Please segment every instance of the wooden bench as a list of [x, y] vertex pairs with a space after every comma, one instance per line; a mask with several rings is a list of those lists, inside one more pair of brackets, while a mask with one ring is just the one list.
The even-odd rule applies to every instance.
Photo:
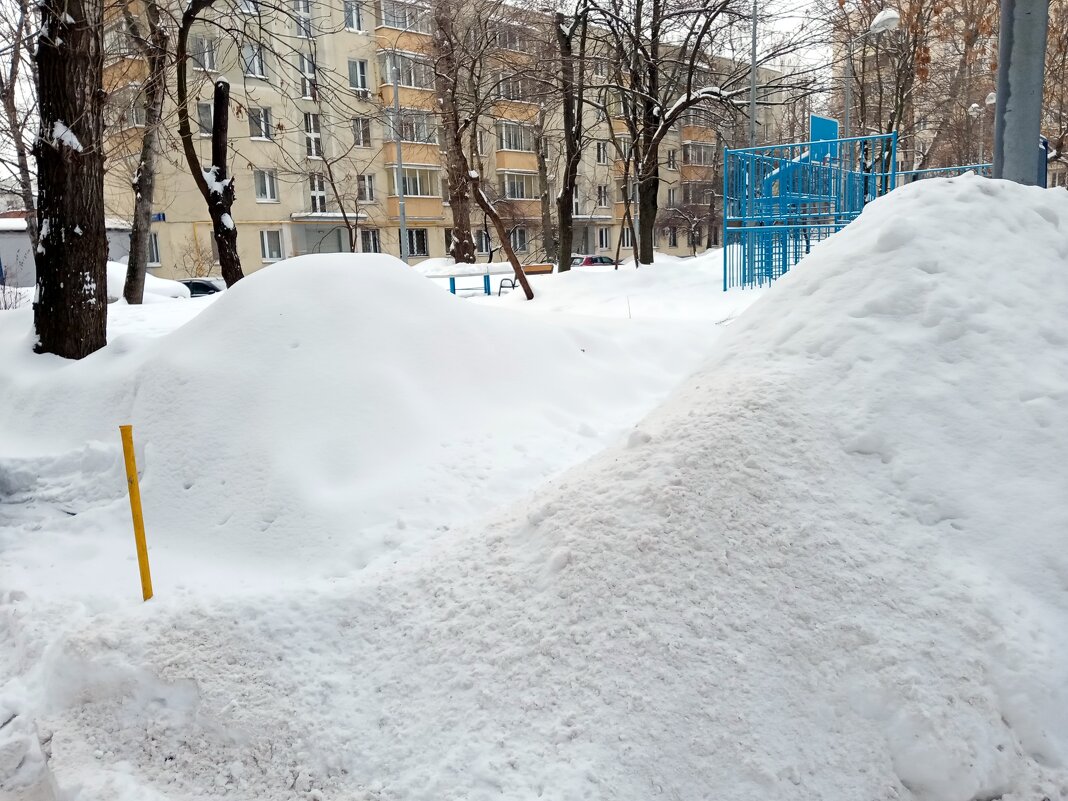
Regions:
[[[475, 277], [481, 277], [483, 282], [482, 288], [485, 295], [491, 295], [491, 276], [496, 275], [511, 276], [502, 278], [498, 294], [507, 281], [509, 288], [514, 289], [516, 285], [514, 270], [510, 267], [496, 264], [492, 267], [476, 264], [456, 265], [458, 269], [450, 273], [438, 273], [434, 277], [449, 277], [449, 291], [455, 295], [457, 291], [456, 278]], [[531, 275], [553, 273], [554, 265], [550, 263], [523, 265], [524, 274]], [[485, 269], [478, 269], [481, 265]]]
[[[550, 263], [523, 265], [523, 272], [527, 275], [551, 274], [554, 270], [555, 266]], [[507, 284], [507, 288], [514, 290], [518, 284], [514, 274], [510, 277], [506, 277], [501, 280], [498, 289], [498, 297]]]

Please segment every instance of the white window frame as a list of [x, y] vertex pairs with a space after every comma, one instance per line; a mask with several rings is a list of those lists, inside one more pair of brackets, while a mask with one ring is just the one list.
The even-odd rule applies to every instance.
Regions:
[[380, 26], [390, 28], [419, 33], [432, 33], [431, 22], [427, 9], [416, 3], [403, 2], [402, 0], [382, 0], [381, 5], [382, 16]]
[[612, 230], [610, 227], [598, 227], [597, 231], [598, 239], [598, 250], [608, 250], [611, 248]]
[[325, 213], [327, 210], [327, 191], [325, 177], [322, 173], [311, 173], [308, 177], [309, 193], [310, 203], [309, 207], [312, 213]]
[[216, 72], [217, 60], [217, 41], [212, 37], [197, 35], [191, 37], [188, 51], [195, 70], [206, 72]]
[[403, 87], [421, 89], [435, 89], [435, 73], [433, 65], [423, 56], [408, 53], [387, 51], [380, 54], [380, 66], [383, 83], [392, 84], [394, 80], [393, 73], [393, 62], [395, 56], [397, 71], [397, 83]]
[[[248, 115], [250, 131], [250, 138], [259, 141], [273, 140], [272, 116], [270, 107], [250, 107], [248, 110]], [[253, 124], [255, 119], [259, 119], [260, 134], [254, 133]]]
[[428, 229], [424, 228], [407, 228], [408, 254], [411, 256], [425, 257], [429, 255], [429, 244]]
[[435, 117], [431, 112], [420, 109], [413, 109], [401, 108], [399, 119], [392, 109], [386, 111], [387, 123], [390, 133], [391, 141], [396, 141], [398, 134], [402, 142], [429, 144], [438, 144], [438, 131]]
[[666, 165], [667, 169], [674, 170], [678, 170], [678, 153], [677, 149], [668, 149], [667, 154]]
[[378, 253], [382, 252], [379, 230], [376, 228], [362, 228], [360, 231], [360, 244], [361, 252], [368, 253]]
[[667, 208], [673, 208], [677, 207], [677, 188], [668, 188], [667, 193], [667, 202], [666, 204]]
[[[276, 262], [282, 260], [284, 253], [284, 245], [282, 233], [281, 229], [260, 229], [261, 259], [264, 263]], [[273, 255], [271, 248], [271, 234], [277, 235], [277, 255]]]
[[611, 206], [610, 189], [608, 185], [597, 185], [597, 208], [608, 208]]
[[529, 245], [527, 229], [523, 227], [516, 227], [511, 230], [509, 234], [510, 242], [515, 253], [526, 253]]
[[370, 92], [369, 87], [369, 65], [367, 60], [363, 59], [348, 59], [349, 84], [349, 88], [359, 96], [364, 97], [368, 97]]
[[344, 0], [343, 10], [345, 21], [345, 26], [347, 31], [361, 32], [365, 31], [363, 24], [363, 10], [361, 0]]
[[250, 42], [242, 45], [241, 56], [243, 72], [246, 77], [252, 77], [262, 79], [267, 79], [263, 48], [262, 44]]
[[[440, 197], [440, 169], [429, 167], [404, 167], [401, 179], [405, 197]], [[391, 186], [391, 194], [396, 197], [397, 189], [395, 185], [396, 169], [391, 167], [389, 171]], [[413, 189], [419, 190], [416, 192], [410, 191]]]
[[[258, 203], [276, 203], [280, 202], [276, 172], [272, 170], [253, 169], [254, 187], [254, 192], [255, 198]], [[263, 191], [261, 192], [261, 175]]]
[[297, 69], [300, 80], [301, 99], [313, 100], [317, 99], [316, 70], [316, 66], [314, 58], [310, 54], [298, 53], [298, 60]]
[[596, 155], [596, 163], [600, 165], [605, 165], [609, 164], [609, 142], [605, 140], [600, 140], [595, 143]]
[[158, 232], [150, 231], [148, 238], [148, 250], [147, 267], [157, 267], [162, 265]]
[[633, 233], [631, 228], [624, 224], [621, 229], [620, 243], [623, 248], [633, 248]]
[[359, 202], [365, 203], [374, 202], [375, 198], [374, 175], [370, 173], [365, 173], [356, 176], [357, 189], [357, 198]]
[[533, 133], [530, 127], [513, 121], [501, 120], [498, 124], [498, 151], [534, 152]]
[[296, 36], [299, 38], [312, 39], [314, 35], [312, 23], [312, 7], [311, 0], [293, 0], [292, 6], [294, 20], [296, 24]]
[[[501, 182], [501, 197], [510, 200], [534, 200], [538, 199], [537, 175], [533, 173], [510, 171], [499, 171]], [[516, 189], [521, 186], [522, 190], [517, 193]]]
[[488, 254], [492, 248], [492, 240], [488, 231], [483, 228], [475, 230], [473, 237], [476, 253], [481, 254]]
[[673, 248], [678, 248], [678, 232], [677, 227], [671, 226], [667, 228], [668, 238], [668, 247]]
[[305, 152], [307, 158], [320, 159], [323, 157], [323, 146], [320, 114], [308, 112], [304, 114]]
[[363, 116], [352, 117], [353, 134], [354, 138], [354, 146], [367, 148], [371, 147], [370, 118]]
[[[212, 135], [213, 121], [213, 103], [202, 101], [196, 103], [197, 115], [197, 119], [199, 135], [203, 137], [209, 137]], [[206, 113], [206, 121], [205, 118], [205, 111]], [[206, 128], [205, 121], [207, 122]]]

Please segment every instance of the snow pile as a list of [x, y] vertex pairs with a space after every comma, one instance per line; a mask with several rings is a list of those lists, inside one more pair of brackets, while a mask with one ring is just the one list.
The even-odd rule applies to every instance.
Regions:
[[[153, 303], [169, 299], [190, 297], [189, 288], [177, 281], [162, 278], [146, 273], [145, 279], [143, 303]], [[127, 265], [117, 262], [108, 261], [107, 266], [107, 292], [109, 303], [122, 299], [126, 276]]]
[[[382, 266], [335, 275], [315, 298], [277, 300], [291, 273], [270, 268], [237, 285], [177, 333], [128, 356], [144, 359], [134, 391], [121, 386], [121, 354], [98, 359], [94, 369], [116, 372], [106, 390], [85, 374], [79, 403], [96, 411], [103, 396], [131, 410], [145, 432], [147, 517], [164, 523], [152, 551], [165, 574], [178, 541], [198, 556], [178, 572], [194, 583], [259, 562], [269, 583], [220, 597], [171, 585], [151, 605], [73, 604], [33, 589], [58, 583], [48, 570], [67, 559], [91, 575], [94, 542], [107, 510], [86, 508], [86, 488], [54, 483], [34, 489], [47, 531], [72, 510], [83, 534], [40, 545], [8, 540], [5, 571], [20, 594], [0, 604], [9, 644], [0, 664], [51, 750], [55, 779], [77, 799], [205, 798], [436, 801], [443, 799], [620, 799], [1030, 801], [1068, 798], [1068, 568], [1062, 541], [1068, 522], [1068, 341], [1059, 322], [1068, 301], [1068, 195], [966, 177], [913, 184], [873, 203], [856, 223], [824, 244], [722, 335], [714, 358], [621, 445], [569, 472], [508, 512], [341, 579], [287, 586], [313, 562], [349, 560], [363, 505], [406, 475], [432, 492], [433, 483], [411, 474], [424, 420], [457, 426], [457, 387], [476, 380], [486, 401], [468, 396], [466, 411], [485, 415], [537, 390], [544, 358], [563, 371], [551, 417], [582, 401], [606, 407], [605, 375], [574, 354], [566, 336], [542, 334], [535, 347], [509, 333], [538, 322], [450, 298], [410, 273]], [[35, 477], [106, 475], [113, 456], [101, 445], [48, 453], [41, 439], [56, 426], [85, 427], [58, 398], [59, 375], [21, 377], [15, 406], [33, 408], [35, 454], [3, 471], [6, 492], [30, 494]], [[487, 473], [510, 467], [510, 427], [502, 426], [485, 452]], [[188, 480], [185, 524], [167, 531], [166, 498]], [[492, 367], [444, 370], [446, 339]], [[351, 536], [323, 524], [335, 503], [350, 516]], [[528, 369], [484, 358], [490, 339]], [[330, 299], [359, 297], [373, 285], [379, 302], [343, 307]], [[229, 343], [234, 357], [208, 361], [210, 339]], [[326, 284], [325, 266], [301, 266], [313, 283]], [[373, 409], [414, 404], [434, 395], [410, 415]], [[360, 363], [359, 381], [339, 378], [350, 361]], [[539, 426], [513, 419], [530, 442]], [[419, 376], [430, 394], [405, 388]], [[184, 407], [198, 398], [199, 423]]]
[[653, 265], [634, 268], [633, 263], [621, 265], [619, 269], [598, 265], [577, 267], [563, 273], [543, 277], [534, 285], [535, 299], [528, 303], [521, 293], [510, 293], [503, 302], [526, 311], [564, 312], [589, 316], [641, 319], [712, 319], [718, 322], [730, 322], [759, 297], [763, 290], [735, 290], [725, 293], [722, 288], [722, 250], [710, 250], [696, 257], [679, 258], [659, 253]]

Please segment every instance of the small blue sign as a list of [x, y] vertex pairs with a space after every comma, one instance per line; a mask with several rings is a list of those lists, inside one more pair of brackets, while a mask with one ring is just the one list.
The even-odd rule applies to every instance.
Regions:
[[164, 212], [160, 212], [151, 214], [151, 222], [166, 222], [166, 217]]

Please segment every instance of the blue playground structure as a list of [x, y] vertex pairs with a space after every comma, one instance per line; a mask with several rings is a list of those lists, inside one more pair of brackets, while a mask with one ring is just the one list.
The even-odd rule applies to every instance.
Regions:
[[828, 137], [806, 142], [725, 151], [724, 188], [724, 288], [761, 286], [775, 280], [803, 258], [814, 244], [840, 230], [859, 215], [867, 203], [897, 187], [896, 160], [897, 136], [893, 134], [838, 139], [837, 124], [817, 126], [818, 117], [813, 120], [813, 136], [823, 133]]
[[[990, 163], [905, 171], [896, 170], [897, 134], [888, 134], [839, 139], [837, 120], [815, 116], [810, 119], [810, 138], [809, 142], [724, 150], [723, 290], [732, 288], [762, 286], [782, 276], [809, 253], [815, 243], [834, 234], [858, 216], [866, 204], [900, 186], [925, 178], [951, 177], [969, 172], [990, 176]], [[1045, 187], [1049, 144], [1043, 138], [1038, 149], [1036, 185]]]

